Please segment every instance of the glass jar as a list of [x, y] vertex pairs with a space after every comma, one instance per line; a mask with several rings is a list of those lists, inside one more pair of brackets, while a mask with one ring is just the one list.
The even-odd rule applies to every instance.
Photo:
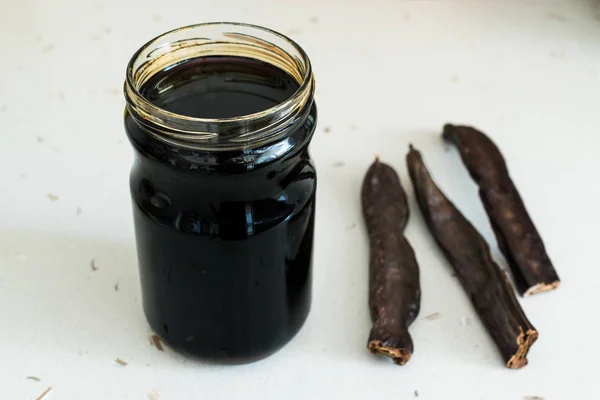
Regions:
[[308, 152], [308, 146], [315, 129], [318, 114], [313, 100], [314, 80], [309, 59], [298, 45], [281, 34], [256, 26], [233, 23], [209, 23], [177, 29], [153, 39], [136, 52], [128, 66], [125, 87], [125, 128], [135, 153], [130, 182], [144, 311], [151, 328], [171, 347], [207, 359], [225, 362], [248, 362], [268, 356], [289, 341], [300, 329], [308, 314], [311, 300], [311, 278], [316, 182], [316, 172]]

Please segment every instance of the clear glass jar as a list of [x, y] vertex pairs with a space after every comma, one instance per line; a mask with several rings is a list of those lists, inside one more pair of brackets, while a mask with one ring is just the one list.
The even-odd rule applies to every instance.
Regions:
[[125, 128], [136, 153], [130, 179], [144, 310], [150, 326], [169, 346], [206, 359], [228, 362], [247, 362], [268, 356], [289, 341], [302, 326], [310, 308], [312, 256], [315, 205], [316, 173], [307, 150], [315, 128], [318, 113], [313, 100], [314, 80], [309, 59], [298, 45], [284, 36], [262, 27], [230, 23], [210, 23], [181, 28], [157, 37], [142, 47], [133, 57], [127, 69]]

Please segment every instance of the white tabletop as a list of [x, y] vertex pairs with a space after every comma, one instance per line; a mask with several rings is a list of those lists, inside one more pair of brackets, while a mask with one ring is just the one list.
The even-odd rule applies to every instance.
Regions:
[[[374, 0], [146, 1], [5, 0], [0, 8], [0, 294], [0, 399], [35, 399], [51, 386], [47, 400], [339, 399], [413, 399], [456, 399], [517, 400], [536, 395], [548, 400], [579, 399], [600, 389], [597, 373], [600, 290], [597, 231], [600, 221], [600, 3], [591, 0], [537, 1], [407, 1]], [[128, 186], [132, 153], [121, 123], [124, 103], [121, 91], [126, 64], [136, 49], [151, 37], [178, 26], [217, 20], [247, 21], [280, 30], [297, 40], [312, 58], [318, 85], [319, 128], [311, 146], [319, 177], [313, 308], [304, 328], [288, 346], [268, 359], [249, 365], [232, 367], [208, 365], [186, 359], [168, 349], [162, 353], [148, 343], [149, 329], [142, 314]], [[404, 161], [409, 142], [420, 148], [438, 184], [490, 241], [496, 259], [504, 266], [477, 192], [455, 150], [442, 143], [439, 133], [444, 122], [470, 123], [489, 133], [504, 152], [514, 179], [538, 227], [563, 282], [558, 291], [521, 300], [523, 307], [540, 334], [524, 370], [506, 370], [499, 354], [425, 226], [415, 204]], [[421, 266], [423, 296], [420, 317], [410, 329], [416, 348], [410, 363], [402, 368], [366, 352], [370, 322], [367, 306], [368, 243], [360, 211], [359, 187], [374, 154], [396, 167], [411, 198], [412, 215], [407, 232]], [[433, 321], [423, 317], [439, 312]], [[127, 366], [114, 364], [119, 357]]]

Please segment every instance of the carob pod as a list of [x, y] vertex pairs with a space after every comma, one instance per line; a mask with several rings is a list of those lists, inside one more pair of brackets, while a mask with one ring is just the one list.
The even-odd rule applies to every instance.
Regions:
[[557, 288], [561, 282], [549, 258], [542, 240], [531, 218], [528, 213], [519, 193], [511, 179], [504, 159], [497, 146], [483, 133], [471, 127], [446, 124], [443, 130], [443, 137], [455, 144], [468, 171], [479, 187], [479, 193], [489, 218], [501, 251], [505, 256], [515, 278], [516, 285], [521, 295], [527, 296]]
[[507, 366], [514, 369], [527, 366], [527, 353], [538, 337], [538, 333], [526, 317], [518, 302], [508, 278], [491, 257], [489, 247], [483, 238], [472, 225], [452, 203], [445, 196], [433, 181], [419, 153], [412, 146], [406, 160], [420, 209], [433, 236], [454, 269], [464, 289], [468, 294], [475, 309], [499, 350]]
[[409, 215], [408, 202], [400, 181], [394, 169], [376, 159], [367, 172], [362, 187], [362, 207], [370, 242], [369, 305], [373, 323], [368, 342], [368, 348], [371, 352], [390, 356], [397, 365], [405, 365], [413, 354], [413, 342], [408, 332], [408, 328], [417, 317], [420, 307], [420, 291], [419, 270], [413, 249], [403, 234]]

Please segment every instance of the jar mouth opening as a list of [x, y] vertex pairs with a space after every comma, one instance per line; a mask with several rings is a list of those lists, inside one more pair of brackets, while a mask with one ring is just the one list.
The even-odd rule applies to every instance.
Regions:
[[[143, 45], [133, 56], [128, 65], [124, 90], [128, 108], [136, 120], [147, 127], [159, 139], [188, 147], [229, 147], [225, 144], [245, 147], [271, 139], [295, 121], [312, 101], [314, 93], [314, 79], [309, 58], [302, 48], [291, 39], [270, 29], [250, 24], [231, 22], [214, 22], [192, 25], [175, 29], [160, 35]], [[299, 85], [298, 89], [286, 100], [270, 108], [251, 114], [225, 118], [206, 118], [189, 116], [168, 111], [150, 102], [141, 92], [142, 87], [151, 77], [165, 69], [195, 58], [208, 56], [234, 56], [250, 58], [266, 62], [288, 73]]]

